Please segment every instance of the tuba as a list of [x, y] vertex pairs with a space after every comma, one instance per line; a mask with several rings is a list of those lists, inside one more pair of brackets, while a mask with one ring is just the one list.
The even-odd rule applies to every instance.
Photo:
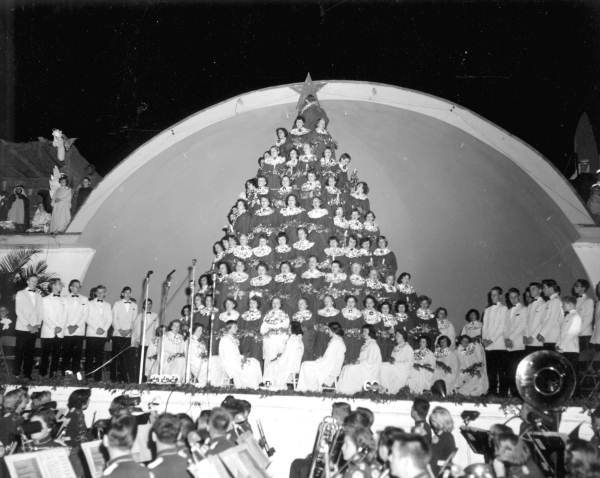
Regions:
[[311, 458], [311, 465], [308, 478], [324, 478], [329, 471], [328, 468], [332, 465], [337, 465], [341, 454], [341, 449], [343, 442], [343, 427], [337, 423], [335, 419], [329, 416], [324, 418], [319, 426]]

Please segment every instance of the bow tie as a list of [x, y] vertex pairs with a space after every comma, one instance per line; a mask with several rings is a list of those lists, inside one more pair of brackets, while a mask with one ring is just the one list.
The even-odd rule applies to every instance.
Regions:
[[129, 304], [132, 302], [130, 301], [124, 301], [125, 304]]
[[36, 290], [37, 289], [28, 289], [29, 292], [34, 292], [35, 294]]
[[54, 297], [60, 297], [60, 294], [53, 294]]
[[101, 303], [104, 301], [101, 299], [96, 299], [98, 303], [99, 302]]
[[76, 294], [71, 294], [73, 295], [71, 296], [76, 298], [80, 296]]

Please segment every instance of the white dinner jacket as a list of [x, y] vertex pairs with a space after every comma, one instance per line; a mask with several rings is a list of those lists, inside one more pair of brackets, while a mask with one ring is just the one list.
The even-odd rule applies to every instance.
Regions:
[[[131, 337], [134, 323], [138, 313], [137, 306], [133, 301], [128, 301], [129, 303], [122, 299], [114, 303], [112, 310], [112, 315], [113, 337]], [[129, 330], [130, 332], [125, 335], [120, 335], [119, 330]]]
[[537, 339], [537, 335], [541, 333], [544, 318], [546, 311], [546, 305], [542, 297], [540, 295], [528, 305], [527, 322], [527, 336], [532, 338], [532, 342], [528, 346], [540, 347], [544, 344]]
[[[106, 338], [108, 330], [112, 322], [112, 311], [110, 303], [104, 301], [100, 302], [97, 298], [89, 302], [89, 310], [86, 327], [86, 337], [97, 337]], [[103, 329], [103, 333], [98, 335], [97, 331], [98, 328]]]
[[[66, 315], [65, 298], [60, 296], [55, 296], [51, 294], [42, 299], [42, 307], [43, 311], [42, 318], [42, 325], [40, 335], [41, 339], [55, 338], [53, 337], [63, 338], [64, 336], [66, 323]], [[55, 332], [57, 327], [61, 329], [59, 332]]]
[[506, 350], [504, 339], [507, 336], [506, 331], [508, 320], [509, 312], [506, 306], [501, 303], [497, 303], [486, 308], [483, 317], [482, 340], [490, 340], [492, 343], [485, 347], [486, 350]]
[[[66, 306], [66, 323], [64, 335], [67, 337], [84, 336], [90, 308], [88, 298], [83, 295], [75, 294], [70, 294], [65, 298]], [[77, 326], [73, 333], [69, 333], [68, 326]]]
[[583, 296], [577, 298], [576, 304], [576, 308], [577, 312], [581, 318], [582, 322], [580, 336], [591, 336], [593, 332], [594, 310], [594, 301], [589, 297], [585, 294], [581, 295]]
[[559, 295], [555, 292], [546, 303], [546, 312], [543, 320], [541, 334], [544, 338], [546, 343], [557, 343], [560, 335], [561, 325], [564, 319], [564, 313]]
[[574, 353], [579, 353], [579, 334], [581, 330], [582, 320], [576, 310], [573, 310], [565, 316], [561, 323], [560, 334], [557, 344], [561, 352]]
[[509, 349], [507, 348], [508, 351], [521, 351], [525, 349], [524, 336], [526, 336], [527, 320], [527, 308], [520, 303], [509, 309], [509, 313], [505, 333], [505, 338], [512, 340], [513, 347]]
[[27, 326], [39, 326], [42, 322], [42, 296], [37, 292], [29, 292], [28, 289], [25, 289], [17, 292], [15, 302], [16, 312], [17, 318], [15, 326], [15, 330], [29, 332]]

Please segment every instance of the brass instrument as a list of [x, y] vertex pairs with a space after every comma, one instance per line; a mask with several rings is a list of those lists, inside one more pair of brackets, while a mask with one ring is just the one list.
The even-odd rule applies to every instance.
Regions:
[[324, 478], [331, 466], [337, 465], [341, 456], [341, 449], [343, 442], [343, 427], [337, 423], [335, 419], [329, 416], [324, 418], [319, 426], [311, 458], [311, 465], [308, 478]]

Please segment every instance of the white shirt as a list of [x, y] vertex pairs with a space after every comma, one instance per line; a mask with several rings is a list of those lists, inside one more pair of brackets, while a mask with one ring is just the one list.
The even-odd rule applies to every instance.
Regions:
[[331, 384], [340, 375], [344, 360], [346, 351], [346, 347], [342, 337], [335, 334], [330, 340], [323, 356], [315, 361], [320, 364], [319, 365], [323, 376], [325, 377], [322, 383], [327, 384]]
[[[82, 295], [74, 294], [70, 294], [65, 298], [66, 316], [66, 321], [64, 335], [67, 336], [85, 336], [85, 327], [89, 312], [89, 303], [88, 298]], [[69, 333], [69, 326], [77, 326], [73, 333]]]
[[512, 348], [507, 348], [508, 351], [522, 351], [525, 347], [523, 338], [526, 334], [527, 320], [527, 308], [520, 303], [510, 309], [505, 332], [505, 338], [506, 338], [512, 341]]
[[541, 333], [544, 318], [546, 311], [546, 305], [542, 297], [539, 296], [528, 305], [527, 316], [527, 322], [526, 335], [533, 339], [529, 346], [540, 347], [544, 344], [537, 339], [537, 335]]
[[[40, 333], [40, 337], [44, 339], [57, 337], [62, 338], [64, 337], [66, 322], [66, 309], [65, 298], [51, 294], [42, 299], [42, 315], [43, 319]], [[54, 332], [58, 326], [61, 330], [58, 332]]]
[[593, 331], [594, 305], [594, 301], [585, 294], [581, 295], [583, 296], [577, 298], [576, 305], [576, 310], [582, 321], [582, 325], [580, 335], [583, 336], [591, 336]]
[[[146, 314], [146, 329], [144, 343], [145, 346], [148, 346], [153, 338], [155, 337], [158, 326], [158, 316], [155, 312], [150, 312]], [[142, 335], [142, 320], [143, 312], [136, 316], [133, 324], [132, 341], [132, 345], [137, 346], [141, 345]]]
[[506, 350], [504, 341], [505, 335], [505, 331], [509, 313], [507, 307], [501, 303], [497, 303], [485, 309], [483, 319], [482, 340], [490, 340], [492, 343], [485, 347], [486, 350]]
[[[130, 300], [126, 301], [122, 299], [114, 303], [112, 310], [112, 316], [113, 336], [120, 337], [131, 337], [134, 321], [137, 315], [137, 305]], [[124, 335], [120, 334], [120, 330], [130, 331]]]
[[39, 326], [42, 321], [42, 298], [39, 293], [30, 291], [27, 288], [16, 293], [15, 304], [17, 318], [15, 328], [18, 331], [24, 331], [29, 332], [27, 326]]
[[557, 345], [561, 352], [574, 353], [579, 353], [579, 336], [582, 324], [582, 320], [576, 310], [573, 310], [567, 314], [561, 322], [560, 329], [560, 334], [557, 343]]
[[544, 337], [545, 343], [557, 343], [559, 338], [561, 325], [564, 318], [564, 314], [561, 301], [558, 294], [554, 293], [546, 303], [546, 311], [544, 317], [540, 334]]
[[[89, 311], [87, 320], [86, 337], [102, 337], [106, 338], [108, 330], [112, 322], [112, 312], [111, 305], [105, 301], [100, 302], [97, 298], [89, 302]], [[98, 335], [97, 331], [98, 328], [103, 329], [103, 333]]]

